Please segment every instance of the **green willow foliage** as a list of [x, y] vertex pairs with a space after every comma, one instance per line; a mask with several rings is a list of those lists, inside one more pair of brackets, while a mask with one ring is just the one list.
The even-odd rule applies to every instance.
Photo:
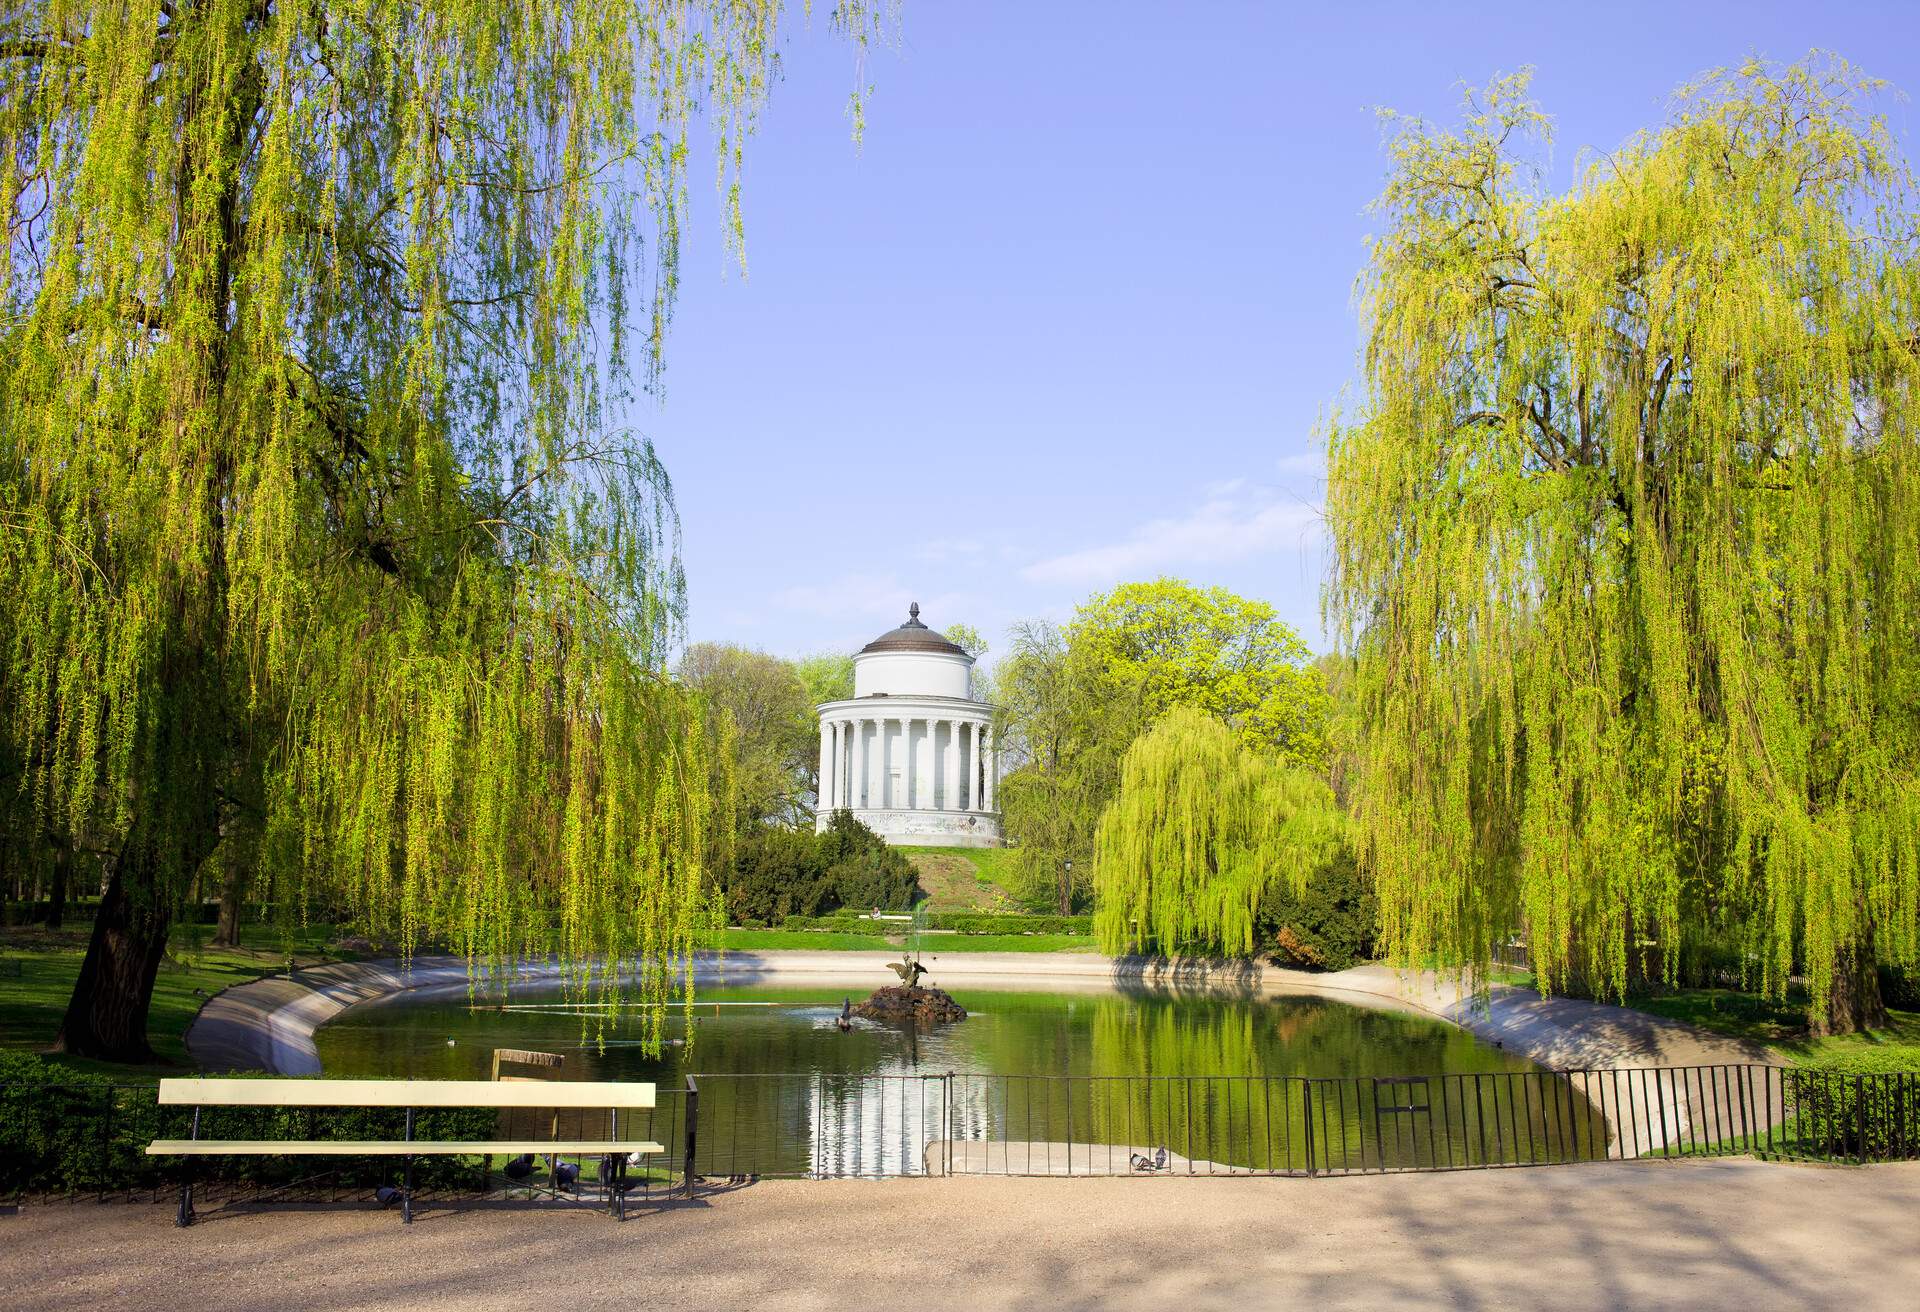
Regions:
[[1683, 921], [1734, 934], [1774, 992], [1803, 963], [1817, 1010], [1882, 960], [1913, 960], [1920, 942], [1920, 486], [1914, 180], [1854, 72], [1837, 61], [1716, 73], [1681, 92], [1669, 122], [1583, 164], [1566, 194], [1543, 191], [1517, 147], [1547, 130], [1518, 76], [1471, 97], [1459, 131], [1393, 119], [1391, 179], [1378, 207], [1387, 222], [1364, 279], [1366, 405], [1331, 433], [1328, 516], [1336, 550], [1327, 606], [1357, 660], [1358, 758], [1350, 783], [1363, 853], [1377, 880], [1386, 949], [1404, 963], [1436, 953], [1484, 968], [1496, 938], [1524, 926], [1544, 981], [1576, 975], [1611, 993], [1624, 989], [1637, 944], [1677, 945]]
[[[697, 708], [663, 676], [683, 597], [670, 488], [648, 444], [605, 424], [635, 371], [655, 379], [676, 283], [692, 118], [709, 117], [729, 237], [738, 249], [740, 155], [775, 73], [779, 4], [655, 0], [586, 4], [47, 0], [13, 7], [0, 25], [0, 198], [11, 238], [0, 251], [0, 721], [24, 767], [16, 780], [51, 833], [106, 833], [115, 877], [68, 1025], [68, 1038], [126, 1054], [144, 1048], [144, 1004], [172, 903], [226, 829], [257, 829], [265, 872], [348, 901], [377, 933], [453, 942], [472, 957], [558, 949], [587, 976], [589, 958], [639, 958], [647, 999], [690, 987], [667, 966], [708, 921], [709, 748]], [[138, 997], [138, 1029], [82, 1002], [91, 980]], [[862, 43], [876, 20], [854, 0], [832, 17]]]
[[1183, 952], [1249, 954], [1254, 950], [1256, 920], [1262, 897], [1271, 883], [1282, 879], [1297, 893], [1304, 888], [1309, 872], [1334, 852], [1342, 840], [1343, 820], [1329, 787], [1315, 774], [1243, 745], [1223, 722], [1197, 709], [1175, 708], [1131, 745], [1122, 764], [1118, 791], [1100, 819], [1094, 846], [1095, 931], [1102, 951], [1115, 955], [1149, 946], [1167, 955]]

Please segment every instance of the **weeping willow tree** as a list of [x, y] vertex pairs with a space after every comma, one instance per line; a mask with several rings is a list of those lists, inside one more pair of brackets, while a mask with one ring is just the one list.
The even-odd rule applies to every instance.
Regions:
[[1304, 888], [1310, 872], [1340, 846], [1344, 825], [1330, 789], [1317, 775], [1243, 744], [1225, 723], [1195, 708], [1173, 709], [1129, 746], [1121, 767], [1118, 791], [1101, 816], [1094, 840], [1094, 928], [1103, 951], [1114, 955], [1150, 946], [1163, 953], [1251, 954], [1260, 899], [1272, 881], [1285, 880], [1296, 893]]
[[1684, 88], [1667, 123], [1581, 165], [1571, 189], [1556, 195], [1525, 162], [1548, 126], [1517, 76], [1470, 97], [1457, 131], [1394, 119], [1384, 227], [1365, 277], [1365, 408], [1331, 433], [1328, 515], [1335, 550], [1327, 605], [1354, 657], [1359, 726], [1352, 795], [1363, 854], [1377, 881], [1385, 944], [1402, 963], [1436, 953], [1483, 968], [1498, 937], [1523, 928], [1549, 988], [1573, 978], [1618, 995], [1636, 970], [1668, 973], [1687, 934], [1712, 932], [1736, 943], [1758, 984], [1778, 995], [1803, 970], [1817, 1030], [1880, 1019], [1875, 963], [1914, 960], [1920, 903], [1920, 283], [1912, 173], [1870, 102], [1874, 87], [1837, 59], [1781, 68], [1752, 63]]
[[[0, 29], [0, 200], [9, 228], [0, 261], [0, 722], [16, 789], [53, 840], [84, 832], [109, 851], [110, 878], [59, 1040], [66, 1050], [114, 1059], [144, 1058], [146, 1008], [173, 914], [222, 835], [250, 835], [269, 901], [321, 894], [404, 946], [446, 941], [473, 957], [557, 949], [586, 987], [593, 958], [642, 962], [640, 992], [654, 1002], [688, 986], [668, 965], [706, 923], [708, 834], [717, 826], [701, 715], [663, 674], [683, 610], [670, 486], [647, 444], [609, 425], [610, 407], [656, 376], [675, 290], [693, 118], [711, 122], [726, 228], [738, 247], [740, 155], [773, 77], [780, 4], [669, 0], [543, 5], [375, 0], [45, 0], [11, 7]], [[832, 16], [860, 42], [877, 20], [852, 0]]]

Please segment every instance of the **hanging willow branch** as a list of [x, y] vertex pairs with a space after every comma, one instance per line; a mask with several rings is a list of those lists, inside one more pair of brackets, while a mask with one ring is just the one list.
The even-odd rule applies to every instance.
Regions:
[[1248, 954], [1254, 949], [1254, 924], [1261, 897], [1271, 882], [1285, 880], [1296, 894], [1304, 888], [1310, 872], [1338, 848], [1344, 827], [1330, 788], [1318, 776], [1243, 745], [1223, 722], [1193, 708], [1176, 708], [1138, 738], [1126, 752], [1117, 794], [1102, 814], [1095, 836], [1095, 929], [1103, 951], [1114, 954], [1151, 947], [1163, 953]]
[[1774, 993], [1802, 968], [1818, 1009], [1882, 961], [1911, 961], [1920, 947], [1920, 401], [1915, 354], [1920, 297], [1912, 174], [1867, 99], [1875, 88], [1838, 61], [1717, 73], [1682, 91], [1670, 122], [1585, 165], [1567, 194], [1543, 192], [1519, 148], [1547, 126], [1516, 77], [1471, 98], [1459, 131], [1392, 119], [1392, 176], [1379, 208], [1387, 224], [1363, 281], [1367, 332], [1364, 409], [1332, 431], [1328, 515], [1336, 551], [1327, 607], [1356, 657], [1361, 729], [1353, 796], [1364, 857], [1377, 879], [1385, 943], [1404, 964], [1435, 953], [1483, 967], [1497, 938], [1523, 928], [1548, 986], [1577, 975], [1615, 994], [1649, 945], [1671, 975], [1682, 935], [1709, 930], [1730, 935]]
[[[0, 25], [0, 413], [0, 729], [25, 767], [19, 784], [49, 834], [110, 832], [114, 879], [67, 1025], [72, 1045], [135, 1056], [166, 917], [228, 825], [222, 797], [264, 798], [257, 862], [295, 894], [341, 903], [406, 947], [450, 941], [472, 956], [558, 950], [584, 974], [589, 958], [641, 958], [647, 999], [669, 992], [665, 961], [691, 948], [706, 920], [712, 773], [698, 711], [663, 676], [684, 608], [670, 487], [650, 448], [607, 422], [633, 371], [654, 381], [674, 292], [692, 117], [708, 116], [730, 236], [737, 245], [740, 154], [774, 75], [778, 5], [657, 0], [604, 4], [47, 0], [14, 8]], [[874, 18], [861, 4], [836, 6], [834, 19], [864, 42]], [[137, 1027], [92, 995], [139, 992]]]

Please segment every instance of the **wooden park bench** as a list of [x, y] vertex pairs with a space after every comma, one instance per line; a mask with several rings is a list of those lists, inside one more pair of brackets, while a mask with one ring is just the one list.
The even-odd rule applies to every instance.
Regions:
[[[645, 1140], [528, 1138], [457, 1141], [419, 1140], [413, 1136], [414, 1112], [420, 1108], [594, 1109], [607, 1111], [611, 1130], [621, 1110], [652, 1110], [656, 1104], [654, 1083], [544, 1082], [185, 1078], [160, 1081], [159, 1104], [194, 1107], [190, 1139], [153, 1141], [145, 1150], [150, 1156], [397, 1156], [406, 1159], [401, 1197], [403, 1223], [412, 1221], [413, 1159], [422, 1156], [605, 1156], [615, 1159], [608, 1185], [613, 1215], [623, 1220], [627, 1155], [665, 1153], [663, 1145]], [[200, 1112], [206, 1107], [405, 1108], [405, 1136], [395, 1140], [217, 1140], [199, 1138]], [[193, 1222], [191, 1161], [184, 1166], [177, 1225]]]

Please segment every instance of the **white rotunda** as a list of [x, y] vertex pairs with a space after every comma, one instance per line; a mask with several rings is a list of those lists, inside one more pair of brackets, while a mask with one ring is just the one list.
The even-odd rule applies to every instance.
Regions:
[[916, 602], [905, 623], [867, 644], [854, 658], [854, 696], [821, 705], [819, 828], [824, 828], [835, 810], [846, 809], [891, 844], [923, 846], [1001, 846], [1002, 832], [996, 797], [997, 773], [992, 735], [993, 706], [972, 696], [972, 656], [920, 621]]

